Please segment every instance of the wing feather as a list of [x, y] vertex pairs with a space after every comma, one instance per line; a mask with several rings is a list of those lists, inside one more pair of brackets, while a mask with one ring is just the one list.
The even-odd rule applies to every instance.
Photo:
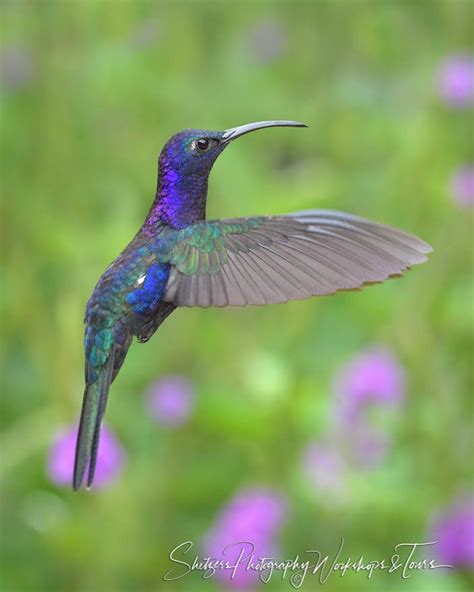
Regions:
[[413, 265], [426, 261], [426, 255], [433, 249], [420, 239], [401, 230], [337, 211], [323, 210], [311, 210], [279, 216], [222, 220], [198, 223], [182, 231], [175, 231], [169, 240], [171, 245], [163, 259], [171, 263], [171, 270], [164, 298], [178, 306], [232, 306], [259, 305], [307, 298], [314, 295], [327, 295], [342, 290], [358, 289], [367, 284], [377, 283], [402, 274]]

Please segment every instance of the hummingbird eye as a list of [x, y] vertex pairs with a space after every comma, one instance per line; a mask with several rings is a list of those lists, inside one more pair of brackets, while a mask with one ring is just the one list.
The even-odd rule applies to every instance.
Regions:
[[210, 144], [208, 139], [204, 138], [202, 138], [198, 140], [196, 144], [197, 148], [201, 151], [206, 151], [209, 147]]
[[193, 148], [198, 150], [200, 152], [205, 152], [214, 147], [219, 143], [218, 140], [217, 140], [210, 138], [201, 138], [193, 142]]

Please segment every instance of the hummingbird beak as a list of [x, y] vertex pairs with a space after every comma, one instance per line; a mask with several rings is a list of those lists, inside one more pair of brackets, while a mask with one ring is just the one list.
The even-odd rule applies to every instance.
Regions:
[[305, 124], [300, 122], [281, 120], [275, 121], [264, 121], [251, 123], [225, 130], [221, 138], [223, 142], [227, 143], [243, 135], [260, 129], [272, 127], [309, 127]]

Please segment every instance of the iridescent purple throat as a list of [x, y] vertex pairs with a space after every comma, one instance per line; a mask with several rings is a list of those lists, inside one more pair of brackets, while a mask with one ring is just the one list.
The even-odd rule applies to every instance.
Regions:
[[198, 221], [205, 219], [207, 191], [208, 187], [208, 175], [203, 175], [201, 171], [194, 173], [183, 175], [172, 166], [172, 162], [163, 153], [159, 159], [157, 191], [155, 198], [145, 222], [144, 229], [147, 234], [153, 235], [156, 231], [158, 226], [165, 224], [177, 229], [183, 228]]

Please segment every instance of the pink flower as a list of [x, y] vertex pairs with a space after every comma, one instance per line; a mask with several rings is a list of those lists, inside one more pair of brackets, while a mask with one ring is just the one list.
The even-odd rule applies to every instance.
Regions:
[[250, 31], [249, 38], [249, 44], [257, 60], [263, 63], [268, 63], [276, 60], [281, 57], [284, 53], [288, 44], [288, 37], [287, 32], [283, 25], [279, 22], [271, 19], [264, 19], [256, 24], [254, 28]]
[[222, 561], [228, 561], [232, 565], [239, 564], [234, 573], [231, 569], [218, 569], [214, 576], [228, 587], [239, 588], [246, 588], [258, 582], [260, 574], [258, 570], [251, 568], [250, 563], [256, 563], [263, 557], [276, 559], [277, 549], [277, 537], [287, 514], [288, 503], [280, 494], [271, 489], [259, 488], [254, 488], [241, 491], [222, 509], [206, 538], [205, 543], [206, 554], [212, 559]]
[[468, 165], [460, 168], [455, 171], [452, 177], [451, 184], [451, 191], [453, 199], [461, 206], [472, 207], [474, 206], [474, 165]]
[[148, 407], [153, 418], [161, 424], [168, 427], [177, 427], [185, 423], [192, 414], [194, 406], [194, 389], [190, 381], [180, 376], [169, 376], [159, 380], [152, 384], [148, 391], [147, 395]]
[[17, 92], [30, 84], [34, 76], [34, 67], [33, 54], [29, 51], [23, 48], [12, 46], [3, 47], [2, 55], [0, 57], [0, 86], [10, 92]]
[[466, 568], [474, 570], [474, 498], [461, 498], [457, 499], [449, 506], [445, 508], [434, 516], [430, 536], [432, 541], [437, 541], [435, 548], [439, 561], [449, 565]]
[[347, 421], [355, 421], [367, 404], [397, 405], [404, 399], [405, 383], [405, 377], [402, 367], [394, 355], [385, 348], [375, 348], [364, 351], [357, 356], [340, 371], [335, 380], [335, 389], [340, 399], [340, 415]]
[[474, 60], [472, 56], [463, 54], [458, 54], [447, 58], [442, 65], [438, 74], [438, 92], [445, 102], [454, 108], [463, 108], [473, 104], [474, 98]]
[[[58, 486], [72, 486], [75, 450], [77, 437], [77, 425], [57, 433], [51, 445], [47, 465], [47, 472], [51, 481]], [[94, 483], [94, 488], [106, 487], [115, 481], [123, 469], [125, 462], [125, 451], [111, 429], [102, 425]]]
[[316, 489], [331, 495], [340, 492], [343, 488], [344, 484], [345, 462], [338, 447], [334, 443], [311, 441], [303, 451], [302, 460], [302, 471]]

